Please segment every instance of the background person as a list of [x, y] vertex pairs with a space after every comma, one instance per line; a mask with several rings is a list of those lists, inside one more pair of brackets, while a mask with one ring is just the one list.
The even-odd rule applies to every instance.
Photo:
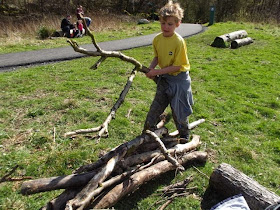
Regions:
[[72, 18], [71, 15], [67, 15], [61, 22], [61, 29], [65, 35], [66, 37], [70, 38], [75, 37], [78, 31], [76, 30], [75, 25], [70, 22], [71, 18]]
[[88, 17], [84, 17], [84, 13], [82, 5], [79, 5], [77, 8], [76, 12], [77, 16], [77, 19], [80, 20], [81, 20], [81, 16], [82, 14], [83, 18], [85, 18], [86, 24], [88, 28], [89, 26], [90, 25], [92, 21], [91, 18]]

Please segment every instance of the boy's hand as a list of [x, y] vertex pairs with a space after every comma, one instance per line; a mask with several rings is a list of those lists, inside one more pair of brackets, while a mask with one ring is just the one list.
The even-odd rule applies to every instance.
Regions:
[[157, 74], [156, 70], [157, 71], [158, 70], [152, 69], [151, 68], [149, 72], [145, 74], [147, 76], [145, 77], [149, 77], [148, 78], [153, 80]]

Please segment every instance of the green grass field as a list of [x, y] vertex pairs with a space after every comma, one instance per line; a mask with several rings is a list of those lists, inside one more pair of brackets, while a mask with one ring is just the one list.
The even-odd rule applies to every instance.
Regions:
[[[37, 178], [70, 174], [74, 169], [98, 159], [100, 151], [108, 151], [120, 144], [133, 139], [142, 132], [144, 121], [155, 92], [155, 85], [142, 74], [138, 73], [124, 103], [117, 112], [116, 117], [109, 126], [109, 138], [103, 139], [98, 143], [82, 136], [72, 140], [62, 137], [65, 132], [82, 128], [96, 127], [104, 121], [120, 94], [133, 67], [117, 59], [109, 58], [96, 70], [89, 69], [99, 59], [87, 57], [81, 59], [42, 66], [18, 69], [17, 71], [0, 73], [0, 179], [15, 166], [20, 165], [13, 177], [30, 176]], [[186, 39], [191, 67], [192, 87], [195, 101], [194, 112], [190, 117], [190, 122], [203, 118], [207, 121], [191, 132], [201, 136], [202, 144], [200, 150], [209, 152], [207, 164], [195, 166], [209, 177], [218, 165], [223, 162], [230, 164], [280, 196], [280, 125], [280, 71], [279, 53], [280, 49], [280, 30], [278, 26], [244, 23], [227, 22], [214, 24], [203, 33]], [[131, 195], [129, 199], [124, 199], [114, 208], [121, 209], [157, 209], [152, 204], [160, 198], [156, 191], [163, 187], [184, 179], [192, 174], [195, 178], [189, 187], [197, 186], [196, 194], [185, 198], [176, 198], [167, 209], [200, 209], [201, 199], [207, 188], [209, 180], [191, 166], [182, 174], [175, 175], [173, 171], [150, 182]], [[56, 191], [25, 196], [19, 193], [22, 182], [0, 182], [0, 209], [38, 209], [62, 191]], [[242, 29], [246, 30], [249, 36], [254, 39], [254, 43], [234, 50], [229, 48], [221, 49], [210, 46], [215, 37], [227, 33]], [[134, 57], [145, 65], [149, 65], [153, 55], [151, 46], [123, 51], [127, 55]], [[171, 130], [176, 129], [171, 121], [166, 126]], [[130, 118], [125, 117], [131, 108]], [[10, 52], [6, 48], [1, 53]]]

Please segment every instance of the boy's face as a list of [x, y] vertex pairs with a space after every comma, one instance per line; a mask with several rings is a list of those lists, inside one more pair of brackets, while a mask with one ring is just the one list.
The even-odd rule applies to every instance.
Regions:
[[167, 17], [165, 18], [160, 18], [161, 27], [161, 31], [162, 31], [164, 37], [171, 37], [174, 33], [175, 29], [180, 25], [180, 22], [175, 20], [178, 20], [174, 17]]

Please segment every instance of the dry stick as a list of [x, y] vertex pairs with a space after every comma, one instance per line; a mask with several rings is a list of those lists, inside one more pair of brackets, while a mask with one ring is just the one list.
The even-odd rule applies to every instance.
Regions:
[[94, 70], [98, 68], [102, 62], [106, 60], [106, 57], [102, 57], [89, 69], [94, 69]]
[[123, 154], [119, 154], [119, 156], [108, 161], [107, 166], [104, 167], [101, 172], [92, 178], [85, 188], [79, 193], [77, 194], [75, 198], [67, 202], [66, 209], [72, 209], [73, 207], [79, 209], [83, 209], [89, 205], [91, 200], [97, 195], [101, 193], [105, 188], [109, 187], [115, 183], [125, 179], [123, 178], [134, 173], [145, 169], [153, 164], [156, 157], [152, 159], [152, 161], [146, 165], [139, 167], [134, 170], [129, 171], [122, 174], [118, 176], [108, 180], [107, 182], [102, 183], [112, 172], [115, 167], [117, 163], [126, 153], [124, 152]]
[[146, 130], [146, 133], [152, 137], [153, 137], [153, 139], [157, 142], [160, 149], [163, 154], [167, 160], [175, 166], [181, 171], [183, 171], [186, 169], [180, 164], [179, 164], [177, 160], [170, 155], [165, 146], [158, 136], [153, 132], [149, 130]]
[[[143, 153], [127, 157], [122, 163], [121, 161], [122, 167], [128, 167], [134, 165], [141, 164], [139, 163], [147, 162], [155, 156], [157, 155], [161, 155], [157, 158], [160, 160], [164, 160], [164, 156], [159, 154], [162, 154], [160, 150], [156, 150], [154, 151], [150, 151]], [[185, 153], [189, 151], [193, 150], [198, 147], [201, 143], [200, 140], [200, 136], [196, 135], [193, 135], [193, 137], [191, 141], [187, 143], [183, 144], [178, 144], [168, 149], [168, 153], [172, 155]]]
[[3, 182], [7, 181], [9, 178], [8, 177], [16, 171], [16, 169], [20, 166], [18, 165], [14, 166], [16, 167], [12, 167], [14, 168], [0, 179], [0, 183]]
[[[135, 67], [137, 71], [140, 71], [145, 73], [149, 72], [149, 69], [141, 64], [140, 62], [135, 59], [124, 54], [118, 51], [106, 51], [102, 50], [95, 40], [95, 36], [93, 34], [87, 26], [84, 18], [82, 17], [83, 22], [85, 26], [86, 34], [90, 36], [93, 44], [97, 50], [98, 51], [89, 51], [83, 48], [79, 47], [79, 45], [74, 41], [69, 39], [67, 40], [76, 52], [79, 52], [83, 54], [95, 57], [99, 56], [104, 57], [115, 57], [127, 62], [132, 63]], [[99, 61], [100, 62], [101, 58]]]
[[60, 189], [73, 188], [80, 187], [86, 185], [92, 178], [97, 172], [97, 170], [95, 170], [90, 172], [81, 174], [74, 174], [63, 176], [44, 178], [37, 179], [23, 182], [22, 186], [21, 187], [21, 193], [24, 195], [34, 194], [36, 193], [54, 190]]
[[194, 169], [198, 171], [198, 172], [204, 176], [209, 180], [211, 178], [196, 167], [194, 165], [193, 167]]
[[[117, 154], [123, 152], [121, 151], [126, 150], [128, 154], [132, 152], [140, 145], [145, 142], [146, 142], [150, 141], [150, 137], [147, 135], [141, 135], [134, 139], [119, 146], [118, 147], [113, 149], [97, 161], [95, 163], [82, 166], [75, 171], [75, 173], [79, 173], [88, 172], [98, 169], [98, 168], [103, 166], [109, 160]], [[58, 209], [65, 208], [65, 204], [68, 200], [73, 199], [80, 190], [81, 189], [70, 189], [65, 191], [57, 197], [52, 200], [48, 202], [47, 206], [43, 207], [43, 209], [48, 209], [48, 205], [52, 207], [49, 209]], [[167, 134], [167, 129], [163, 127], [155, 131], [158, 136], [160, 136], [164, 134]], [[29, 189], [29, 191], [33, 191], [32, 190], [36, 191], [36, 189]], [[72, 178], [71, 181], [75, 181]], [[48, 186], [45, 187], [48, 188]], [[51, 188], [54, 189], [56, 188]]]
[[134, 69], [131, 73], [131, 74], [128, 78], [127, 82], [122, 92], [121, 93], [119, 98], [112, 108], [110, 113], [107, 118], [102, 125], [95, 128], [84, 129], [80, 129], [75, 131], [65, 133], [66, 138], [67, 137], [79, 134], [84, 134], [94, 132], [100, 131], [99, 132], [97, 136], [98, 141], [104, 134], [108, 134], [108, 126], [110, 122], [115, 116], [115, 114], [117, 110], [121, 105], [123, 103], [128, 92], [136, 75], [136, 69]]
[[[206, 121], [204, 120], [206, 119], [200, 119], [198, 120], [193, 122], [188, 125], [188, 129], [191, 130], [193, 129], [200, 124]], [[169, 134], [171, 136], [175, 136], [179, 134], [179, 131], [177, 130]]]
[[14, 168], [0, 179], [0, 183], [4, 182], [13, 181], [20, 181], [28, 179], [32, 179], [33, 178], [28, 176], [26, 177], [19, 177], [15, 178], [9, 177], [10, 175], [14, 173], [19, 166], [19, 165], [14, 166], [16, 167], [12, 167]]
[[172, 199], [168, 200], [159, 208], [159, 210], [163, 210], [174, 200]]

